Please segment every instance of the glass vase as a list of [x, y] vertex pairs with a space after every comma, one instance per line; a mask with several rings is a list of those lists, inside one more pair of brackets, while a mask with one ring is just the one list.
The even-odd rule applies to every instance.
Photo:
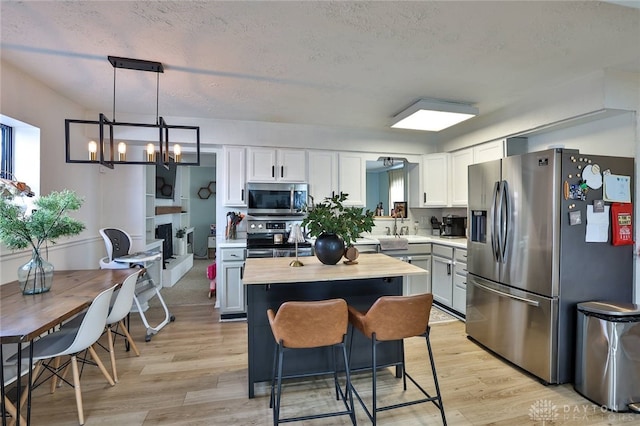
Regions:
[[39, 250], [32, 250], [32, 257], [28, 262], [18, 268], [17, 274], [20, 287], [23, 294], [28, 295], [38, 294], [46, 292], [50, 290], [52, 283], [54, 271], [54, 266], [43, 258], [40, 254]]

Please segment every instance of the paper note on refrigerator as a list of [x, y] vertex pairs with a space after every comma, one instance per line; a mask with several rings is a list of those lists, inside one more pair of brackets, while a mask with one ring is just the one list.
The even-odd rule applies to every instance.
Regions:
[[610, 220], [609, 210], [610, 206], [604, 206], [604, 212], [594, 212], [593, 205], [587, 205], [587, 220], [585, 240], [587, 242], [607, 242], [609, 234], [609, 218]]
[[630, 185], [630, 177], [627, 176], [609, 174], [604, 176], [604, 181], [603, 200], [611, 202], [620, 202], [627, 203], [631, 202]]

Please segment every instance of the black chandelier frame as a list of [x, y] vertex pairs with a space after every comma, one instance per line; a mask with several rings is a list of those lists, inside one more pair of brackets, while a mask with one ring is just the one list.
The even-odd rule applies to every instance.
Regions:
[[[111, 56], [107, 56], [114, 69], [113, 120], [108, 119], [105, 114], [99, 113], [99, 120], [65, 119], [65, 139], [66, 163], [84, 163], [99, 164], [112, 169], [117, 164], [134, 164], [147, 165], [162, 164], [168, 168], [170, 160], [172, 165], [191, 166], [200, 166], [200, 126], [173, 125], [167, 124], [163, 117], [158, 115], [159, 92], [159, 74], [165, 72], [162, 63], [158, 62]], [[156, 109], [156, 124], [125, 122], [119, 122], [115, 120], [116, 90], [116, 70], [120, 68], [142, 71], [157, 72]], [[152, 159], [145, 155], [146, 161], [120, 160], [116, 153], [114, 138], [114, 130], [119, 127], [144, 128], [158, 128], [158, 135], [159, 155], [154, 155]], [[90, 159], [81, 160], [71, 158], [71, 128], [73, 124], [98, 126], [99, 139], [97, 144], [96, 160]], [[169, 148], [170, 130], [186, 130], [195, 132], [196, 160], [191, 162], [179, 161], [171, 161]], [[105, 149], [108, 145], [109, 155], [105, 155]]]

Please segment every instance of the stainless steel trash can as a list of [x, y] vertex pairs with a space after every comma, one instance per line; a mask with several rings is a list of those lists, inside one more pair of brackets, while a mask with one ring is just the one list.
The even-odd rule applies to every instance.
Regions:
[[640, 305], [625, 303], [601, 302], [578, 303], [575, 375], [574, 389], [592, 401], [613, 411], [640, 411]]

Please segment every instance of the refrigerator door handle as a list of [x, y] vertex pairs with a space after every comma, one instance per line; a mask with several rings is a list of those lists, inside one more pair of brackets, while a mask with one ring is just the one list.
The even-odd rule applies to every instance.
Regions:
[[497, 261], [500, 263], [504, 263], [504, 260], [502, 256], [503, 252], [502, 241], [503, 243], [503, 229], [504, 225], [503, 210], [503, 196], [504, 192], [503, 189], [504, 181], [499, 181], [497, 189], [497, 208], [496, 206], [497, 214], [496, 236], [497, 242]]
[[539, 307], [539, 301], [533, 300], [518, 296], [502, 292], [498, 290], [491, 288], [479, 283], [476, 281], [474, 285], [483, 289], [490, 292], [519, 301], [526, 303], [535, 307]]
[[507, 248], [507, 238], [510, 228], [511, 207], [511, 203], [509, 201], [509, 187], [507, 181], [502, 181], [501, 204], [501, 215], [504, 214], [501, 218], [501, 258], [503, 262], [506, 262]]
[[491, 208], [491, 245], [494, 259], [497, 263], [499, 260], [499, 248], [498, 241], [499, 241], [497, 232], [498, 230], [498, 220], [497, 216], [498, 210], [497, 206], [499, 189], [500, 189], [500, 182], [495, 182], [494, 187]]

